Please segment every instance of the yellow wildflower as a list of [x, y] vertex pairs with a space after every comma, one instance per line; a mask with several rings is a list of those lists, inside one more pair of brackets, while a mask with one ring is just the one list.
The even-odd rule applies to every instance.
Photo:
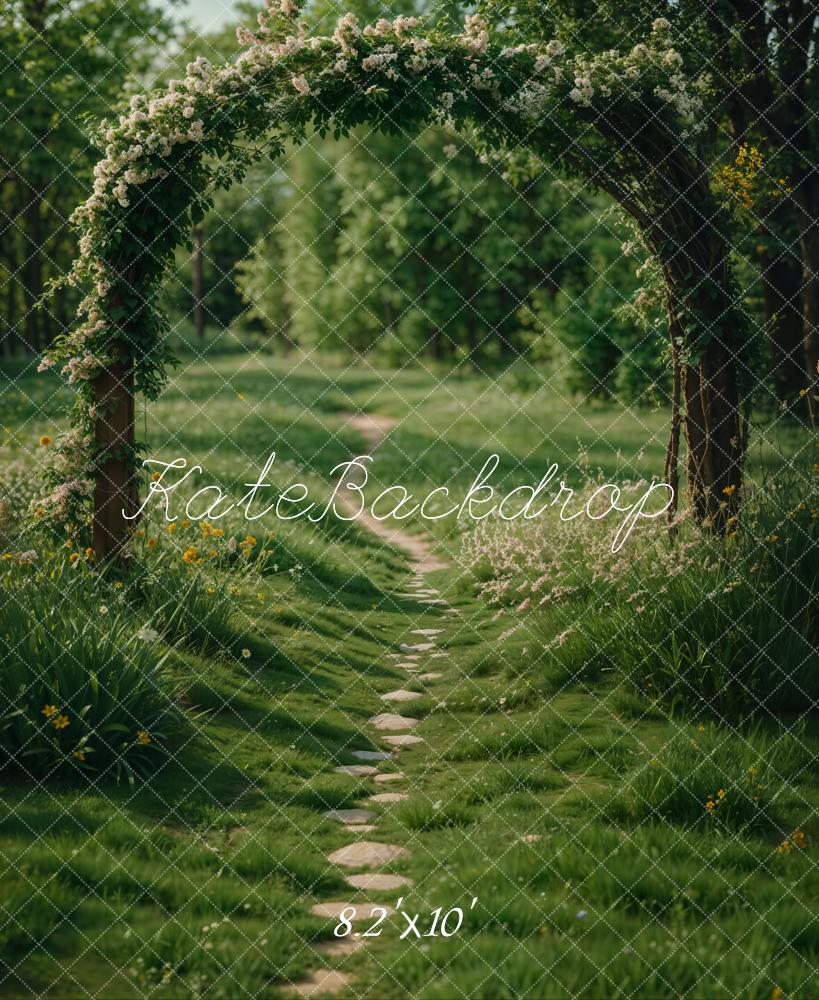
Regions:
[[173, 533], [177, 530], [177, 526], [175, 522], [174, 522], [167, 524], [166, 529], [168, 533]]
[[70, 725], [70, 721], [68, 716], [61, 714], [53, 719], [53, 725], [56, 730], [62, 730], [66, 728]]
[[81, 749], [77, 749], [72, 752], [73, 757], [80, 761], [84, 761], [86, 758], [86, 752]]
[[93, 559], [95, 555], [94, 549], [90, 546], [85, 548], [85, 555], [87, 559]]
[[197, 557], [197, 549], [191, 545], [183, 554], [182, 557], [183, 562], [187, 564], [191, 564], [195, 562]]
[[152, 537], [148, 538], [146, 543], [149, 548], [153, 548], [157, 545], [157, 541], [156, 537]]
[[46, 716], [49, 719], [58, 713], [58, 708], [54, 705], [46, 705], [42, 710], [42, 714]]
[[49, 446], [52, 442], [52, 438], [48, 435], [42, 435], [39, 440], [40, 446], [45, 447]]
[[152, 742], [151, 738], [148, 732], [144, 730], [139, 730], [137, 733], [137, 742], [143, 745], [147, 745]]
[[71, 564], [75, 564], [80, 558], [79, 554], [77, 553], [72, 553], [69, 557], [69, 561]]
[[735, 492], [736, 488], [736, 484], [732, 484], [724, 488], [722, 492], [726, 495], [730, 496]]
[[251, 654], [251, 652], [248, 648], [244, 648], [241, 650], [241, 654], [242, 658], [246, 659], [250, 658]]

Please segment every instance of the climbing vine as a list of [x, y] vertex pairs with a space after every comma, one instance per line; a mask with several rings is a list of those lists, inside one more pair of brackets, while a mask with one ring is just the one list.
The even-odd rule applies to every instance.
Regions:
[[[64, 524], [88, 509], [93, 477], [104, 461], [136, 462], [139, 444], [119, 439], [114, 450], [94, 431], [117, 401], [94, 390], [105, 372], [128, 370], [133, 390], [153, 399], [162, 388], [170, 361], [158, 293], [174, 249], [209, 208], [211, 193], [236, 181], [260, 156], [280, 157], [289, 143], [303, 142], [311, 129], [340, 136], [364, 122], [384, 131], [412, 131], [432, 121], [466, 132], [488, 151], [511, 159], [522, 154], [546, 160], [612, 194], [636, 220], [653, 252], [673, 256], [679, 245], [680, 197], [695, 197], [699, 170], [695, 139], [702, 108], [698, 83], [687, 78], [664, 19], [658, 19], [649, 38], [625, 52], [572, 53], [560, 37], [544, 43], [503, 44], [480, 16], [467, 17], [462, 31], [454, 34], [427, 20], [404, 16], [363, 27], [352, 13], [340, 17], [332, 36], [310, 36], [296, 0], [268, 0], [255, 31], [238, 31], [243, 50], [235, 62], [217, 67], [202, 57], [188, 64], [185, 79], [170, 81], [167, 89], [131, 98], [129, 111], [99, 130], [104, 155], [95, 167], [93, 192], [73, 216], [80, 233], [79, 255], [67, 281], [84, 290], [75, 327], [53, 345], [40, 368], [56, 365], [78, 392], [72, 431], [64, 438], [51, 474], [52, 493], [38, 504], [40, 515]], [[703, 326], [692, 338], [702, 351], [710, 333]]]

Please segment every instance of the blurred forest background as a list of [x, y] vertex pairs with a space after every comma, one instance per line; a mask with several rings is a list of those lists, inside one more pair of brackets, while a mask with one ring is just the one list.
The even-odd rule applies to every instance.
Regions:
[[[195, 350], [246, 347], [280, 353], [303, 349], [372, 355], [386, 364], [444, 362], [490, 371], [511, 366], [522, 381], [547, 372], [570, 392], [640, 405], [663, 403], [669, 391], [668, 334], [659, 281], [629, 225], [607, 197], [551, 174], [508, 177], [508, 167], [482, 161], [464, 139], [432, 127], [417, 138], [361, 132], [343, 140], [314, 138], [276, 165], [256, 166], [242, 184], [217, 194], [215, 209], [193, 232], [165, 294], [179, 346]], [[759, 348], [746, 361], [756, 383], [756, 407], [772, 409], [796, 401], [815, 367], [819, 246], [816, 219], [801, 208], [816, 187], [815, 71], [808, 50], [816, 19], [809, 3], [773, 4], [767, 18], [761, 5], [687, 3], [621, 4], [598, 21], [583, 0], [528, 6], [547, 34], [552, 11], [593, 50], [638, 37], [660, 13], [673, 19], [679, 49], [710, 95], [713, 120], [702, 141], [715, 184], [731, 207], [744, 304], [755, 320]], [[0, 112], [3, 140], [0, 150], [0, 351], [3, 356], [35, 355], [72, 322], [75, 303], [63, 288], [36, 305], [52, 280], [65, 271], [76, 251], [69, 216], [90, 186], [92, 165], [100, 155], [87, 138], [88, 121], [116, 112], [132, 94], [177, 75], [198, 54], [215, 61], [236, 56], [235, 25], [252, 23], [259, 4], [238, 3], [233, 21], [219, 18], [217, 30], [203, 32], [186, 25], [181, 7], [142, 0], [11, 0], [0, 13]], [[366, 19], [424, 10], [424, 3], [357, 0], [349, 6]], [[330, 0], [317, 0], [307, 7], [316, 21], [332, 24], [342, 9]], [[805, 21], [804, 37], [792, 26], [785, 46], [781, 17]], [[755, 119], [747, 113], [753, 103], [768, 110]]]

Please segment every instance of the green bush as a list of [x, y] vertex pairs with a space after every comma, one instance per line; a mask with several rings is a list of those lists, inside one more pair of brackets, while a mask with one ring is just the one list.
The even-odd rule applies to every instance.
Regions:
[[64, 769], [129, 778], [143, 776], [164, 760], [183, 730], [183, 720], [169, 688], [158, 643], [158, 634], [149, 626], [140, 627], [113, 593], [110, 607], [100, 601], [100, 579], [82, 567], [68, 569], [69, 564], [50, 559], [41, 569], [36, 563], [5, 560], [2, 565], [0, 603], [0, 769], [12, 768], [30, 778], [44, 778]]

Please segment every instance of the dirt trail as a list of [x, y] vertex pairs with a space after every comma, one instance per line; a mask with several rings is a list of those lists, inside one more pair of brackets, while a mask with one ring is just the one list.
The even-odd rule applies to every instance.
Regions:
[[[447, 567], [448, 563], [444, 561], [432, 552], [432, 546], [425, 538], [405, 532], [392, 521], [379, 521], [366, 509], [356, 519], [358, 523], [362, 524], [385, 541], [407, 552], [414, 571], [420, 575]], [[398, 421], [394, 418], [377, 414], [352, 414], [340, 413], [340, 417], [345, 420], [346, 426], [352, 428], [363, 437], [372, 455]], [[338, 501], [350, 514], [355, 507], [353, 501], [341, 494]]]

